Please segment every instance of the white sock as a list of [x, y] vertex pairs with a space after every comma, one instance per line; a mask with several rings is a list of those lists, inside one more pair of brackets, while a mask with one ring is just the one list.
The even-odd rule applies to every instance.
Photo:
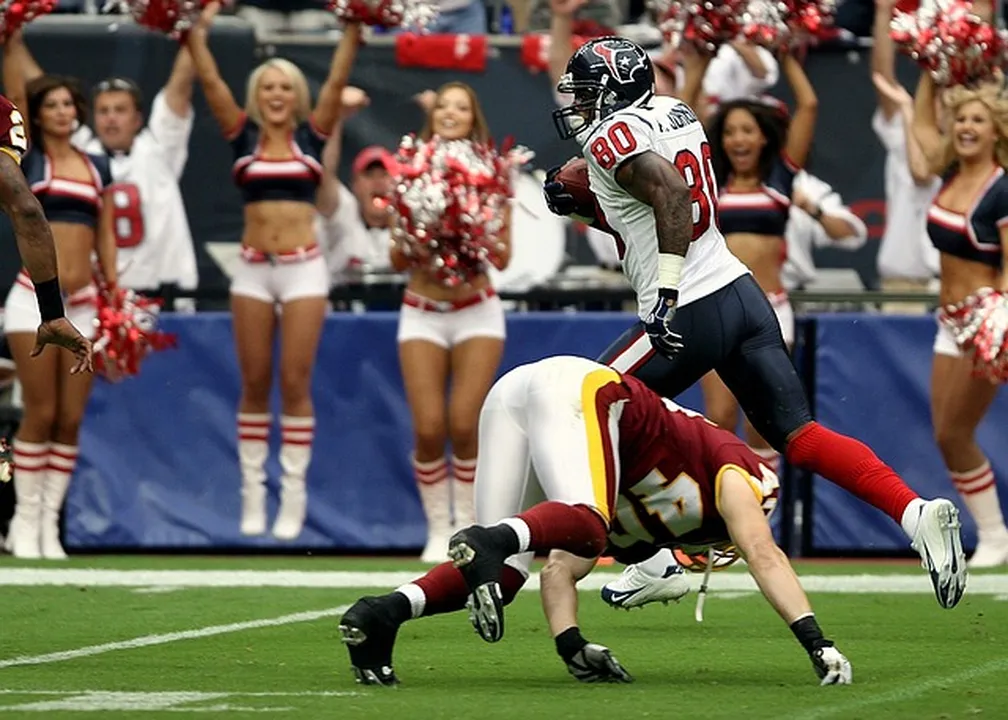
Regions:
[[908, 537], [912, 539], [915, 535], [919, 524], [920, 513], [926, 501], [921, 498], [916, 498], [908, 504], [903, 513], [901, 520], [901, 526]]
[[522, 520], [516, 517], [502, 520], [500, 524], [508, 526], [514, 531], [518, 538], [518, 553], [526, 552], [529, 548], [531, 541], [531, 534], [528, 525]]
[[271, 416], [267, 414], [239, 413], [237, 417], [238, 423], [238, 447], [239, 461], [243, 480], [243, 484], [254, 486], [261, 485], [266, 482], [265, 464], [267, 460], [269, 449], [268, 445], [271, 421]]
[[650, 558], [636, 565], [641, 570], [649, 575], [659, 578], [663, 577], [667, 569], [671, 565], [678, 565], [671, 550], [663, 548]]
[[408, 583], [396, 589], [396, 591], [405, 596], [410, 603], [412, 615], [414, 619], [420, 617], [425, 609], [426, 597], [422, 589], [414, 583]]
[[1007, 533], [1001, 508], [994, 474], [988, 460], [979, 467], [970, 471], [961, 473], [951, 472], [952, 481], [977, 526], [978, 534], [982, 536], [1003, 536]]

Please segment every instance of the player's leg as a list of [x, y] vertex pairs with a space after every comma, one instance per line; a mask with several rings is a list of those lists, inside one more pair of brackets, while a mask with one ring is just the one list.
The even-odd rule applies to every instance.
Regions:
[[35, 341], [35, 330], [26, 328], [36, 321], [30, 318], [24, 323], [17, 323], [17, 316], [9, 297], [6, 309], [7, 337], [22, 392], [23, 416], [13, 442], [14, 475], [13, 479], [16, 498], [15, 512], [4, 548], [18, 558], [37, 559], [41, 557], [40, 533], [43, 488], [47, 478], [51, 442], [56, 420], [58, 397], [58, 379], [60, 356], [63, 351], [55, 347], [48, 347], [37, 358], [30, 357]]
[[236, 281], [232, 288], [231, 302], [233, 329], [241, 382], [241, 395], [237, 418], [238, 428], [238, 453], [242, 479], [241, 494], [242, 500], [241, 533], [245, 535], [260, 535], [266, 532], [266, 476], [265, 465], [268, 457], [271, 422], [269, 407], [273, 370], [273, 346], [276, 323], [274, 303], [264, 290], [253, 296], [254, 287], [244, 288]]
[[451, 386], [448, 404], [448, 432], [452, 447], [452, 472], [453, 530], [471, 525], [475, 521], [473, 499], [478, 446], [477, 433], [480, 409], [495, 378], [503, 352], [505, 335], [505, 316], [500, 300], [495, 296], [476, 305], [456, 312], [453, 321], [455, 332], [451, 354]]
[[450, 485], [448, 479], [448, 463], [445, 453], [447, 437], [446, 395], [450, 363], [450, 340], [444, 315], [404, 305], [401, 309], [397, 338], [401, 372], [413, 423], [414, 444], [411, 460], [428, 527], [426, 543], [421, 555], [422, 562], [439, 563], [447, 560], [447, 545], [451, 530]]
[[736, 469], [729, 467], [721, 471], [715, 499], [718, 511], [724, 520], [733, 543], [747, 561], [750, 573], [769, 602], [792, 630], [809, 655], [823, 684], [849, 684], [851, 680], [851, 668], [849, 663], [823, 635], [816, 621], [807, 597], [787, 558], [776, 544], [761, 504], [763, 494], [756, 486], [756, 481]]
[[[443, 563], [433, 568], [424, 576], [384, 596], [362, 598], [343, 617], [340, 626], [359, 683], [388, 685], [397, 682], [392, 667], [392, 652], [398, 628], [409, 619], [463, 610], [470, 591], [460, 571], [451, 563]], [[475, 483], [477, 521], [490, 525], [517, 513], [540, 497], [539, 490], [530, 474], [529, 446], [521, 412], [515, 413], [512, 408], [523, 406], [523, 372], [527, 366], [506, 374], [491, 389], [480, 413], [478, 434], [485, 450], [480, 456]], [[501, 602], [505, 604], [512, 600], [527, 578], [532, 555], [509, 557], [501, 574]]]
[[735, 282], [735, 299], [723, 309], [725, 318], [740, 317], [749, 330], [737, 347], [718, 368], [718, 372], [736, 396], [756, 430], [774, 447], [785, 452], [789, 462], [825, 477], [862, 500], [885, 512], [902, 526], [929, 570], [939, 603], [944, 607], [953, 607], [961, 598], [966, 578], [957, 511], [952, 503], [944, 498], [925, 502], [864, 443], [832, 431], [813, 421], [803, 387], [792, 364], [771, 307], [755, 282]]
[[716, 373], [712, 370], [701, 378], [701, 387], [704, 399], [704, 415], [718, 426], [734, 434], [738, 426], [739, 406], [735, 397]]
[[940, 329], [935, 345], [931, 384], [932, 422], [936, 441], [955, 487], [977, 525], [979, 543], [968, 564], [970, 568], [987, 568], [1008, 563], [1008, 535], [1000, 505], [995, 477], [990, 463], [975, 440], [975, 432], [997, 394], [1000, 386], [972, 377], [972, 360], [963, 357], [951, 336], [944, 337]]
[[[501, 569], [506, 558], [520, 552], [546, 552], [557, 548], [585, 558], [595, 558], [605, 549], [609, 519], [613, 511], [619, 481], [618, 426], [622, 406], [616, 403], [621, 386], [618, 373], [579, 358], [552, 358], [536, 364], [538, 372], [531, 378], [526, 411], [531, 463], [547, 501], [491, 527], [472, 526], [454, 534], [448, 552], [462, 572], [473, 594], [474, 612], [489, 616], [486, 625], [503, 624], [498, 588]], [[499, 635], [480, 632], [487, 641], [499, 640]]]
[[[315, 420], [311, 395], [311, 385], [318, 347], [327, 311], [327, 279], [323, 258], [317, 258], [318, 262], [296, 263], [283, 268], [297, 284], [290, 285], [298, 291], [283, 295], [280, 323], [280, 386], [282, 406], [281, 427], [282, 440], [280, 452], [281, 478], [280, 504], [272, 530], [273, 536], [281, 540], [295, 540], [302, 532], [307, 510], [307, 494], [306, 479], [311, 460], [315, 429]], [[314, 283], [316, 294], [307, 295]], [[315, 281], [310, 278], [314, 273]]]

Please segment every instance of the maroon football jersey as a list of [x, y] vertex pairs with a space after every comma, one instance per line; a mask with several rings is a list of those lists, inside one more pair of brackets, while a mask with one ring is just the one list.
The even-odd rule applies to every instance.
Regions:
[[28, 143], [26, 129], [24, 125], [24, 119], [20, 111], [5, 97], [0, 94], [0, 149], [13, 157], [19, 162], [28, 149]]
[[630, 548], [640, 542], [652, 548], [659, 546], [703, 546], [729, 542], [729, 536], [716, 504], [719, 478], [727, 467], [735, 467], [750, 481], [754, 493], [768, 515], [776, 505], [779, 487], [775, 473], [735, 435], [719, 428], [701, 415], [664, 400], [633, 377], [623, 377], [621, 400], [625, 401], [619, 425], [620, 487], [616, 515], [611, 524], [610, 543], [616, 548]]

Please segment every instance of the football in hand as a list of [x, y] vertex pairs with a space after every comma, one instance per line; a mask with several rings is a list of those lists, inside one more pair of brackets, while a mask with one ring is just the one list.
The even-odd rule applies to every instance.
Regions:
[[611, 234], [615, 234], [604, 217], [589, 184], [587, 162], [582, 158], [574, 158], [566, 163], [557, 174], [555, 180], [561, 182], [574, 199], [576, 204], [575, 210], [570, 217], [574, 220]]
[[596, 203], [594, 195], [590, 189], [589, 182], [587, 164], [583, 158], [574, 158], [562, 166], [555, 179], [562, 184], [575, 200], [576, 206], [573, 218], [590, 225], [597, 217]]

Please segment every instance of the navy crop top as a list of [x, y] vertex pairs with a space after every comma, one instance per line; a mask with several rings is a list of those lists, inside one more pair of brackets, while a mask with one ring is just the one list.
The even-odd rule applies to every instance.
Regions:
[[750, 191], [734, 191], [728, 188], [721, 188], [718, 201], [718, 225], [723, 235], [742, 233], [779, 237], [783, 237], [789, 216], [794, 179], [799, 170], [782, 154], [773, 164], [769, 175], [758, 189]]
[[92, 228], [97, 227], [102, 205], [102, 193], [112, 182], [108, 157], [81, 153], [87, 162], [92, 176], [91, 182], [87, 182], [54, 176], [52, 162], [48, 155], [34, 145], [23, 158], [22, 169], [33, 193], [39, 200], [47, 219], [51, 222], [60, 222], [85, 225]]
[[951, 177], [942, 187], [928, 211], [927, 230], [933, 245], [941, 252], [960, 258], [1000, 268], [1002, 263], [1001, 229], [1008, 225], [1008, 177], [1004, 168], [997, 166], [965, 214], [955, 212], [941, 206], [938, 202]]
[[260, 128], [244, 115], [229, 139], [235, 158], [232, 174], [246, 204], [263, 201], [296, 201], [314, 204], [317, 190], [323, 176], [321, 160], [322, 151], [328, 136], [313, 126], [311, 122], [301, 122], [292, 132], [289, 139], [291, 155], [288, 159], [268, 159], [261, 156], [261, 145]]

